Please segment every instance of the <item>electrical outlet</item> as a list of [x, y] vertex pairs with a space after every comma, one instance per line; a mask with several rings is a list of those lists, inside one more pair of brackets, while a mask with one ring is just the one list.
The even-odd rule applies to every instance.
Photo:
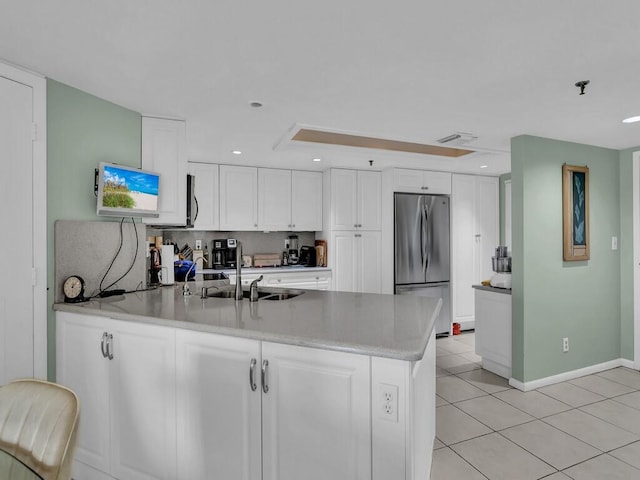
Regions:
[[564, 337], [566, 338], [563, 338], [563, 352], [565, 353], [569, 351], [569, 341], [568, 337]]
[[380, 417], [386, 420], [394, 422], [398, 422], [398, 386], [385, 384], [380, 384], [379, 387], [380, 409]]
[[202, 250], [202, 240], [195, 240], [195, 249], [198, 250]]
[[289, 239], [285, 239], [284, 242], [284, 246], [285, 250], [288, 250], [290, 245]]

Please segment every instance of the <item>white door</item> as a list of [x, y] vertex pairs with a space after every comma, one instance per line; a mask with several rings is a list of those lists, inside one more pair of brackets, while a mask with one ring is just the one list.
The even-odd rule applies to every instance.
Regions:
[[177, 374], [178, 480], [207, 480], [213, 477], [222, 479], [261, 480], [261, 420], [260, 341], [195, 332], [179, 329], [176, 333], [176, 368]]
[[322, 173], [318, 172], [300, 171], [293, 170], [291, 178], [291, 214], [292, 230], [297, 231], [321, 231], [323, 226], [322, 210], [323, 194], [323, 178]]
[[354, 259], [356, 238], [353, 231], [332, 232], [332, 241], [330, 247], [332, 251], [331, 255], [333, 259], [332, 269], [333, 277], [333, 290], [351, 292], [356, 291], [357, 283], [355, 267], [356, 260]]
[[454, 322], [474, 321], [474, 298], [472, 286], [476, 281], [475, 253], [480, 240], [479, 234], [476, 230], [475, 219], [475, 180], [473, 176], [454, 174], [452, 181], [451, 215], [452, 235], [452, 287], [454, 318]]
[[499, 243], [499, 181], [497, 177], [486, 177], [476, 176], [475, 203], [475, 211], [477, 232], [480, 233], [480, 240], [476, 254], [478, 259], [475, 283], [490, 279], [493, 274], [492, 262], [491, 258], [495, 255], [495, 249]]
[[332, 223], [331, 228], [334, 230], [355, 230], [357, 227], [357, 201], [358, 197], [357, 190], [357, 170], [331, 169], [331, 213]]
[[258, 229], [265, 231], [284, 231], [291, 230], [292, 226], [291, 217], [291, 171], [287, 170], [263, 168], [258, 168]]
[[268, 389], [262, 396], [263, 428], [263, 480], [325, 480], [329, 479], [352, 480], [371, 480], [371, 447], [369, 357], [359, 355], [262, 342], [262, 360], [268, 362], [265, 378]]
[[200, 163], [189, 163], [188, 166], [189, 173], [195, 176], [195, 195], [197, 202], [197, 215], [194, 224], [194, 229], [199, 230], [211, 230], [215, 231], [219, 230], [219, 165]]
[[109, 319], [62, 312], [56, 312], [56, 382], [72, 389], [78, 397], [81, 405], [81, 419], [78, 424], [77, 440], [75, 451], [75, 460], [82, 462], [104, 472], [110, 472], [109, 400], [110, 384], [109, 368], [111, 362], [101, 353], [107, 350], [103, 337], [108, 331]]
[[145, 223], [156, 225], [162, 224], [175, 225], [186, 225], [186, 184], [187, 162], [186, 139], [186, 122], [161, 118], [142, 117], [142, 169], [160, 173], [158, 202], [159, 218], [144, 218]]
[[220, 229], [224, 231], [233, 231], [254, 230], [258, 229], [257, 206], [257, 168], [251, 167], [220, 165]]
[[356, 270], [358, 279], [357, 284], [357, 291], [367, 293], [381, 293], [381, 232], [362, 231], [357, 233], [355, 252], [357, 261]]
[[357, 221], [358, 229], [369, 230], [380, 230], [381, 226], [381, 176], [380, 172], [368, 171], [357, 171]]
[[18, 261], [19, 266], [5, 272], [0, 281], [0, 386], [14, 379], [34, 376], [34, 282], [32, 277], [33, 257], [33, 152], [33, 91], [31, 87], [0, 76], [0, 155], [5, 172], [0, 183], [0, 223], [6, 231], [0, 240], [0, 252], [15, 252], [15, 246], [19, 245], [20, 256], [28, 259]]
[[155, 479], [171, 480], [176, 478], [176, 412], [175, 347], [175, 330], [165, 327], [112, 320], [109, 331], [113, 334], [112, 353], [114, 358], [110, 361], [111, 389], [111, 421], [112, 475], [117, 478], [134, 480]]

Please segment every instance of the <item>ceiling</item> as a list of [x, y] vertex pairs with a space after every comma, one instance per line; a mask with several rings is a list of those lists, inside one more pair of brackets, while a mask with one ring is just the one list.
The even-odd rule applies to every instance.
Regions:
[[[369, 168], [368, 160], [374, 160], [373, 169], [395, 166], [490, 174], [510, 172], [510, 138], [527, 134], [619, 149], [640, 145], [640, 124], [621, 124], [623, 118], [640, 114], [640, 3], [636, 0], [537, 0], [410, 0], [399, 2], [375, 0], [281, 0], [261, 1], [239, 0], [63, 0], [59, 1], [1, 0], [0, 58], [141, 113], [187, 119], [189, 160], [318, 170], [333, 166]], [[479, 152], [454, 158], [289, 141], [296, 125], [330, 131], [416, 143], [434, 144], [437, 139], [458, 131], [470, 133], [479, 138], [465, 147]], [[590, 79], [583, 97], [574, 83]], [[249, 106], [252, 100], [264, 104], [260, 109]]]

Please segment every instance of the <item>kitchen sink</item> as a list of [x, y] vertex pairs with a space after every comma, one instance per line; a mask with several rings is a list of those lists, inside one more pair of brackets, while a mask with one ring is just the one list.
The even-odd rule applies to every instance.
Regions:
[[[278, 301], [294, 298], [305, 292], [303, 290], [299, 290], [279, 288], [265, 288], [258, 290], [258, 297], [259, 299]], [[226, 288], [210, 291], [202, 298], [224, 298], [235, 299], [235, 287], [226, 287]], [[243, 297], [247, 299], [251, 296], [249, 290], [243, 290]]]

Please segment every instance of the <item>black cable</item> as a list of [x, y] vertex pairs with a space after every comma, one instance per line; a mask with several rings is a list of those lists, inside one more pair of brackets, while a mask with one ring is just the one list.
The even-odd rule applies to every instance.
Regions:
[[136, 246], [134, 256], [130, 266], [125, 273], [105, 288], [102, 287], [103, 283], [114, 264], [120, 252], [123, 245], [123, 223], [126, 217], [123, 217], [120, 223], [120, 244], [117, 251], [108, 268], [106, 272], [101, 280], [99, 288], [99, 293], [92, 298], [99, 296], [103, 292], [115, 285], [121, 280], [128, 275], [133, 268], [135, 264], [137, 257], [139, 249], [139, 241], [137, 232], [137, 228], [133, 217], [131, 217], [134, 229], [136, 242]]

